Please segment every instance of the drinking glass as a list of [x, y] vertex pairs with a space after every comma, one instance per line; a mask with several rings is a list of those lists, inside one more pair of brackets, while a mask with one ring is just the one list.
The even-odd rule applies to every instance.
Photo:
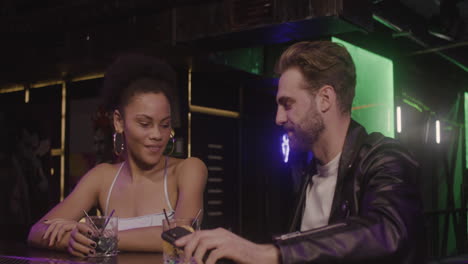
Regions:
[[91, 237], [92, 240], [96, 242], [95, 254], [89, 257], [106, 257], [113, 256], [117, 255], [118, 251], [118, 217], [100, 216], [91, 216], [86, 218], [86, 222], [93, 230], [93, 234]]
[[[163, 240], [163, 254], [164, 264], [178, 264], [185, 263], [184, 260], [185, 257], [183, 249], [178, 248]], [[199, 220], [189, 219], [169, 219], [169, 223], [165, 218], [163, 221], [163, 231], [169, 230], [178, 226], [182, 227], [192, 232], [200, 229]], [[196, 264], [195, 260], [192, 258], [189, 264]]]

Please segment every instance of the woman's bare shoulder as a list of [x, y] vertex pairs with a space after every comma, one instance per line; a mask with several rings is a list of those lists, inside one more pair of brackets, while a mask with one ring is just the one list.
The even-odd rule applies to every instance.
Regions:
[[175, 166], [174, 173], [179, 180], [179, 182], [183, 179], [184, 181], [189, 179], [193, 180], [197, 180], [206, 181], [207, 175], [207, 168], [205, 164], [201, 159], [194, 157], [190, 157], [185, 159], [177, 159]]
[[119, 169], [122, 165], [122, 163], [111, 164], [107, 163], [102, 163], [97, 165], [91, 169], [83, 176], [83, 180], [96, 182], [95, 181], [103, 182], [101, 181], [108, 181], [108, 180], [113, 178]]
[[206, 166], [204, 162], [200, 159], [195, 157], [191, 157], [183, 159], [177, 158], [170, 158], [174, 160], [173, 163], [175, 166], [177, 170], [206, 170]]
[[95, 171], [103, 172], [116, 171], [122, 166], [123, 162], [119, 162], [119, 163], [112, 164], [108, 163], [102, 163], [95, 166], [92, 170], [97, 170]]

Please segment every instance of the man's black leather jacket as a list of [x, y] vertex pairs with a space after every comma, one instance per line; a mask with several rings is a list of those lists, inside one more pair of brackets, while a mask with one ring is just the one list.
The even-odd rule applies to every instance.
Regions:
[[[338, 177], [329, 220], [329, 225], [308, 231], [290, 233], [276, 237], [276, 244], [280, 250], [283, 264], [296, 263], [370, 263], [382, 264], [386, 263], [419, 264], [425, 263], [425, 234], [422, 204], [416, 183], [419, 171], [419, 166], [402, 146], [395, 140], [385, 137], [379, 133], [367, 134], [364, 128], [355, 121], [351, 121], [340, 159]], [[306, 188], [314, 172], [305, 173], [298, 195], [298, 201], [290, 231], [298, 230], [304, 209]]]

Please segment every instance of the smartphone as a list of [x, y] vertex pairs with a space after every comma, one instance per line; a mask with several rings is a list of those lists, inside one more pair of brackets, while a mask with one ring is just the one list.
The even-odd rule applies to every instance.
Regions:
[[[175, 241], [182, 237], [192, 233], [192, 232], [182, 227], [178, 226], [177, 227], [164, 231], [161, 235], [162, 239], [168, 242], [172, 245], [176, 247], [174, 244]], [[221, 259], [217, 260], [216, 264], [233, 264], [235, 263], [231, 260], [227, 259]], [[211, 250], [209, 250], [205, 255], [203, 258], [203, 262], [206, 262], [206, 260]]]
[[174, 243], [174, 242], [180, 238], [189, 234], [191, 234], [191, 231], [179, 226], [176, 227], [165, 231], [161, 234], [162, 239], [170, 243], [170, 244], [175, 246]]

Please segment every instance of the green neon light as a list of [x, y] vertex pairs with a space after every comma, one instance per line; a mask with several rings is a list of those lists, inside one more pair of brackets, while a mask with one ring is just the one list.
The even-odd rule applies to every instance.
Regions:
[[464, 65], [456, 60], [446, 55], [441, 52], [435, 52], [445, 59], [454, 64], [463, 70], [463, 71], [468, 72], [468, 67]]
[[417, 105], [417, 104], [410, 101], [406, 99], [403, 99], [403, 102], [414, 108], [420, 112], [423, 112], [422, 108]]
[[401, 31], [401, 29], [393, 24], [387, 20], [381, 17], [374, 14], [373, 14], [372, 18], [378, 22], [391, 29], [395, 31]]
[[263, 47], [252, 47], [248, 48], [242, 48], [225, 51], [216, 52], [210, 55], [210, 59], [216, 63], [221, 64], [227, 65], [234, 68], [245, 71], [250, 73], [259, 75], [263, 74], [264, 51]]
[[346, 47], [353, 59], [356, 67], [357, 82], [355, 98], [353, 104], [352, 118], [365, 126], [368, 132], [380, 132], [389, 137], [395, 137], [394, 111], [395, 113], [394, 104], [393, 69], [393, 62], [387, 58], [381, 56], [363, 49], [337, 38], [332, 37], [332, 41], [341, 44]]
[[465, 92], [464, 97], [464, 108], [465, 124], [464, 128], [465, 132], [465, 162], [467, 170], [468, 168], [468, 92]]
[[419, 100], [409, 95], [405, 92], [402, 93], [403, 97], [407, 99], [411, 102], [417, 104], [420, 108], [424, 110], [424, 111], [433, 112], [431, 109]]

